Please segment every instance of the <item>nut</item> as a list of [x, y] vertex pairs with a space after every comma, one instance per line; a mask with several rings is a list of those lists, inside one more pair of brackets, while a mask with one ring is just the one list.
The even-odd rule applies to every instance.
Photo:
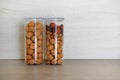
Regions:
[[62, 58], [61, 60], [60, 58], [57, 62], [57, 64], [62, 64], [63, 62]]
[[26, 59], [28, 60], [32, 59], [32, 56], [28, 55], [26, 55]]
[[55, 40], [54, 39], [50, 39], [50, 43], [53, 44], [55, 43]]
[[30, 39], [26, 39], [26, 45], [32, 44], [32, 41]]
[[47, 50], [46, 55], [50, 54], [50, 51], [48, 51]]
[[54, 57], [50, 54], [46, 54], [48, 55], [46, 56], [48, 60], [52, 60], [53, 58]]
[[28, 31], [33, 32], [35, 31], [34, 27], [28, 27]]
[[49, 45], [48, 48], [48, 50], [52, 50], [53, 49], [53, 45]]
[[53, 55], [55, 55], [55, 50], [53, 48], [51, 51], [52, 56]]
[[31, 20], [28, 24], [29, 27], [34, 27], [35, 25], [36, 24], [32, 21]]
[[33, 33], [31, 32], [27, 32], [26, 35], [27, 38], [29, 38], [33, 36]]
[[42, 52], [43, 48], [42, 50], [42, 47], [37, 47], [37, 52]]
[[31, 40], [34, 42], [35, 42], [35, 36], [32, 36]]
[[36, 64], [41, 64], [43, 60], [41, 59], [37, 59], [36, 62]]
[[36, 24], [37, 28], [36, 26], [37, 30], [39, 29], [43, 29], [43, 26], [40, 22], [36, 22]]
[[38, 46], [42, 46], [42, 41], [38, 40], [37, 43]]
[[63, 58], [63, 53], [59, 53], [60, 58]]
[[50, 60], [46, 60], [46, 64], [50, 64]]
[[33, 42], [31, 45], [30, 43], [30, 48], [33, 49], [35, 49], [35, 44]]
[[34, 59], [30, 59], [32, 60], [28, 60], [28, 64], [34, 64]]
[[41, 53], [36, 55], [38, 56], [37, 57], [38, 59], [42, 59], [43, 58], [43, 54]]
[[56, 64], [56, 60], [54, 58], [51, 62], [51, 64]]
[[26, 49], [29, 48], [29, 44], [26, 44]]
[[58, 53], [62, 53], [62, 48], [57, 48]]
[[42, 41], [43, 40], [43, 36], [41, 35], [39, 35], [38, 37], [37, 35], [37, 39]]
[[27, 52], [30, 56], [34, 51], [33, 49], [28, 48], [27, 51]]

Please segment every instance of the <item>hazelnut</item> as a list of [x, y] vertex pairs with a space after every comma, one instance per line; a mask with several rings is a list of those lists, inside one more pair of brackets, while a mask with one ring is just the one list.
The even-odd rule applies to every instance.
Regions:
[[35, 49], [35, 44], [33, 42], [31, 45], [30, 43], [30, 48], [33, 49]]
[[37, 39], [42, 41], [43, 37], [44, 36], [41, 35], [37, 36]]
[[27, 51], [27, 52], [30, 56], [34, 51], [33, 49], [28, 48]]
[[52, 50], [53, 49], [53, 45], [48, 45], [48, 50]]
[[60, 59], [61, 57], [58, 53], [57, 55], [57, 59]]
[[26, 59], [28, 60], [32, 59], [32, 56], [28, 55], [26, 55]]
[[58, 40], [62, 41], [64, 39], [62, 37], [58, 37]]
[[46, 41], [47, 46], [51, 44], [47, 41], [47, 43]]
[[46, 60], [46, 64], [50, 64], [50, 60]]
[[51, 64], [56, 64], [56, 60], [54, 58], [51, 62]]
[[35, 53], [32, 53], [32, 57], [34, 60], [35, 56]]
[[36, 62], [36, 64], [40, 64], [44, 61], [41, 59], [37, 59]]
[[26, 44], [26, 49], [29, 48], [29, 44]]
[[58, 53], [62, 53], [62, 48], [57, 48]]
[[55, 55], [55, 50], [53, 48], [51, 51], [52, 56], [53, 55]]
[[59, 53], [60, 58], [63, 58], [63, 54], [61, 53]]
[[26, 39], [26, 45], [32, 44], [32, 41], [30, 39]]
[[42, 52], [43, 51], [42, 47], [38, 47], [37, 50], [37, 52]]
[[28, 60], [28, 64], [34, 64], [34, 59], [30, 59], [32, 60]]
[[33, 36], [33, 33], [31, 32], [27, 32], [26, 35], [27, 38], [29, 38]]
[[48, 60], [52, 60], [53, 58], [54, 57], [50, 54], [47, 54], [46, 56]]
[[50, 54], [50, 51], [48, 51], [47, 50], [46, 55]]
[[36, 22], [36, 24], [37, 28], [36, 26], [37, 30], [40, 29], [44, 28], [43, 27], [43, 26], [40, 22]]
[[63, 62], [63, 60], [62, 59], [58, 59], [57, 62], [57, 64], [62, 64]]
[[32, 21], [31, 20], [28, 24], [29, 27], [34, 27], [35, 25], [36, 24]]
[[38, 46], [42, 46], [42, 41], [38, 40], [37, 43]]
[[28, 31], [33, 32], [35, 31], [34, 27], [28, 27]]
[[37, 58], [39, 59], [43, 59], [43, 54], [41, 53], [39, 54], [37, 54]]
[[35, 42], [35, 36], [32, 36], [31, 40], [34, 42]]
[[55, 40], [54, 39], [50, 39], [50, 43], [53, 44], [55, 43]]

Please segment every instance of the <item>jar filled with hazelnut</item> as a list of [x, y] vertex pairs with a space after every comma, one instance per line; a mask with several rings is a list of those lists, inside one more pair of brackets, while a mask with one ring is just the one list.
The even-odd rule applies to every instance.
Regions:
[[50, 64], [55, 65], [53, 64], [58, 64], [58, 65], [63, 63], [63, 29], [64, 25], [63, 24], [64, 18], [46, 18], [45, 21], [46, 35], [46, 49], [45, 60], [46, 64]]
[[25, 35], [24, 33], [25, 37], [24, 35], [25, 39], [25, 63], [28, 64], [42, 64], [43, 60], [43, 51], [44, 53], [43, 46], [43, 25], [44, 27], [43, 22], [43, 18], [25, 18], [24, 21], [24, 28], [25, 30], [24, 31]]

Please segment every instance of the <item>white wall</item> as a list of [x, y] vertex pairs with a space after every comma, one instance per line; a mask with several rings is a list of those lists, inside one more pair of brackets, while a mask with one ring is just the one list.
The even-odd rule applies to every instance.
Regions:
[[0, 0], [0, 59], [20, 59], [24, 58], [23, 37], [23, 18], [26, 17], [33, 17], [37, 16], [46, 17], [64, 17], [65, 19], [65, 26], [64, 53], [66, 59], [70, 58], [79, 59], [120, 59], [120, 0]]

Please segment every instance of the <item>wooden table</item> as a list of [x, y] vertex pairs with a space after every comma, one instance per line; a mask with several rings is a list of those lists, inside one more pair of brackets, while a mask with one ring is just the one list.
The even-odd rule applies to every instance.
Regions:
[[0, 80], [120, 80], [120, 60], [65, 60], [63, 65], [44, 65], [46, 64], [40, 65], [26, 65], [24, 62], [24, 60], [0, 60]]

